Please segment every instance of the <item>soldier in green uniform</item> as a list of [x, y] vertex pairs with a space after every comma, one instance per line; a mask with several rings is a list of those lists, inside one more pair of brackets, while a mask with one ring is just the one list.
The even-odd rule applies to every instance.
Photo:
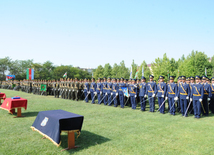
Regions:
[[78, 101], [79, 97], [78, 95], [79, 93], [79, 85], [78, 78], [75, 78], [74, 88], [74, 92], [76, 101]]

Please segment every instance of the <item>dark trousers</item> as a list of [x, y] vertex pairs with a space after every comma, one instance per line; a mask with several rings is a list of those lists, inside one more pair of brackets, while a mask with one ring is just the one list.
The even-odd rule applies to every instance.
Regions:
[[[203, 102], [202, 100], [203, 104], [204, 110], [202, 108], [202, 114], [206, 116], [208, 116], [209, 112], [209, 108], [207, 98], [205, 98], [204, 100], [203, 98]], [[204, 111], [205, 109], [205, 113]]]
[[91, 98], [93, 105], [95, 103], [95, 99], [94, 92], [92, 91], [90, 91]]
[[[162, 102], [164, 102], [164, 98], [162, 97], [158, 97], [158, 102], [159, 106], [160, 110], [159, 108], [160, 113], [163, 113], [164, 115], [165, 107], [165, 103]], [[160, 107], [161, 105], [161, 109]], [[163, 104], [163, 105], [162, 106], [162, 104]]]
[[112, 99], [111, 93], [108, 93], [108, 105], [112, 104], [110, 103], [111, 101], [111, 97]]
[[169, 106], [170, 112], [169, 110], [170, 114], [174, 115], [175, 113], [175, 104], [174, 97], [169, 97], [168, 100]]
[[85, 92], [84, 91], [85, 101], [88, 102], [88, 94], [89, 93]]
[[199, 100], [193, 100], [193, 102], [194, 114], [196, 118], [200, 118], [201, 112], [201, 104]]
[[108, 95], [107, 93], [107, 96], [105, 92], [103, 95], [105, 95], [102, 97], [104, 97], [103, 101], [105, 106], [106, 104], [107, 106], [108, 101], [107, 103]]
[[136, 98], [134, 96], [130, 96], [131, 103], [132, 107], [132, 109], [136, 109]]
[[99, 93], [97, 93], [98, 103], [99, 104], [101, 104], [101, 98], [102, 100], [101, 96], [103, 96]]
[[182, 115], [183, 117], [186, 111], [187, 107], [188, 102], [187, 104], [187, 99], [180, 99], [180, 102], [181, 112]]
[[149, 97], [149, 102], [150, 108], [150, 112], [154, 112], [155, 108], [155, 98], [150, 96]]
[[117, 107], [118, 105], [116, 94], [113, 94], [113, 99], [115, 99], [111, 102], [114, 102], [114, 107]]
[[119, 94], [119, 99], [121, 107], [122, 108], [124, 108], [124, 95], [123, 94]]
[[146, 98], [143, 97], [145, 96], [139, 96], [139, 98], [141, 106], [141, 110], [144, 111], [145, 111], [146, 105], [146, 100], [145, 102]]

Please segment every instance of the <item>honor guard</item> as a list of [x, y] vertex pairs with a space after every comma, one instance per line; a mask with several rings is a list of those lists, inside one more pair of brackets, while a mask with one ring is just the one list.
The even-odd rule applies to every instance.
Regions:
[[85, 102], [88, 102], [88, 96], [90, 93], [90, 86], [88, 82], [87, 78], [85, 78], [84, 85], [84, 90]]
[[146, 88], [147, 92], [147, 95], [149, 99], [150, 111], [150, 112], [154, 112], [155, 108], [155, 97], [157, 92], [157, 88], [156, 84], [153, 80], [154, 76], [150, 75], [149, 78], [150, 81], [147, 83], [147, 90]]
[[110, 104], [112, 97], [111, 99], [112, 95], [111, 97], [112, 87], [111, 79], [112, 78], [108, 77], [107, 87], [108, 101], [108, 105]]
[[[179, 83], [178, 92], [180, 101], [181, 113], [183, 117], [185, 113], [186, 112], [187, 106], [190, 96], [190, 90], [189, 86], [186, 82], [186, 77], [184, 76], [182, 76], [182, 82]], [[186, 114], [185, 118], [187, 116]]]
[[167, 87], [165, 81], [164, 83], [164, 78], [163, 76], [159, 76], [159, 82], [157, 86], [157, 94], [159, 107], [160, 113], [164, 114], [165, 112], [165, 101], [168, 99], [164, 97], [166, 97]]
[[119, 100], [121, 108], [124, 108], [124, 103], [125, 105], [124, 98], [125, 94], [123, 92], [122, 87], [126, 87], [126, 84], [124, 82], [124, 78], [121, 78], [120, 81], [119, 85], [118, 83], [119, 89], [118, 93], [119, 95]]
[[101, 101], [102, 97], [101, 99], [102, 93], [102, 87], [101, 78], [98, 78], [97, 86], [96, 87], [96, 91], [98, 100], [98, 104], [101, 104]]
[[169, 108], [169, 112], [171, 115], [175, 115], [175, 102], [179, 101], [178, 100], [178, 96], [177, 91], [178, 89], [177, 84], [174, 83], [174, 77], [172, 76], [170, 76], [170, 82], [167, 86], [167, 90], [166, 97], [168, 98]]
[[137, 103], [136, 104], [137, 94], [137, 89], [136, 80], [134, 79], [133, 78], [132, 83], [129, 87], [130, 88], [129, 91], [130, 97], [132, 108], [132, 109], [136, 109]]
[[104, 105], [107, 105], [108, 94], [107, 93], [107, 85], [106, 76], [105, 78], [104, 76], [102, 85], [103, 91], [103, 101]]
[[[112, 90], [111, 94], [113, 99], [111, 100], [114, 100], [110, 102], [114, 102], [114, 107], [117, 107], [118, 105], [117, 99], [118, 93], [118, 84], [116, 83], [116, 79], [115, 78], [111, 79], [113, 80], [112, 86]], [[111, 105], [111, 104], [112, 103], [108, 104]]]
[[212, 113], [214, 113], [214, 77], [212, 77], [211, 80], [211, 87], [212, 95], [210, 103], [210, 108]]
[[192, 89], [190, 101], [194, 102], [193, 103], [194, 112], [195, 118], [200, 118], [201, 112], [201, 107], [204, 93], [204, 89], [202, 84], [200, 84], [200, 76], [195, 76], [196, 85], [195, 83], [192, 87]]
[[90, 93], [92, 101], [91, 103], [94, 104], [95, 103], [96, 89], [96, 85], [95, 80], [96, 79], [92, 78], [92, 81], [90, 85]]
[[146, 79], [143, 75], [141, 78], [141, 83], [139, 85], [139, 98], [141, 106], [141, 111], [145, 111], [146, 105], [146, 97], [147, 99], [146, 90], [147, 86], [146, 81]]
[[208, 116], [209, 112], [209, 103], [207, 102], [210, 102], [210, 99], [212, 96], [211, 86], [207, 83], [207, 77], [203, 76], [202, 77], [204, 92], [204, 94], [202, 103], [203, 103], [204, 110], [202, 111], [203, 115]]

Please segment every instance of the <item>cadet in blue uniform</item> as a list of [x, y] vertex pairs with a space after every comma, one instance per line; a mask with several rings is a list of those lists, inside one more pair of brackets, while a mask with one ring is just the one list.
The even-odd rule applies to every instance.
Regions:
[[199, 76], [195, 76], [196, 84], [193, 85], [192, 88], [191, 96], [190, 101], [193, 101], [193, 105], [195, 118], [200, 118], [201, 112], [201, 106], [204, 92], [203, 85], [199, 83], [200, 79], [200, 77]]
[[150, 80], [147, 84], [147, 90], [146, 88], [147, 92], [148, 93], [146, 93], [149, 99], [150, 111], [150, 112], [154, 112], [155, 108], [155, 96], [157, 92], [156, 84], [153, 80], [154, 76], [151, 75], [149, 76]]
[[84, 89], [85, 101], [88, 102], [88, 94], [90, 93], [89, 88], [90, 90], [90, 86], [88, 82], [87, 78], [85, 78]]
[[124, 82], [124, 78], [121, 78], [120, 81], [119, 85], [118, 83], [119, 89], [119, 100], [121, 108], [124, 108], [124, 94], [122, 88], [122, 87], [126, 87], [126, 84]]
[[[164, 82], [164, 78], [163, 76], [159, 76], [159, 82], [157, 86], [157, 94], [159, 107], [160, 113], [164, 114], [165, 112], [165, 100], [167, 89], [166, 83]], [[160, 107], [161, 105], [161, 109]]]
[[107, 105], [107, 100], [108, 96], [107, 91], [107, 85], [106, 76], [105, 78], [104, 76], [102, 85], [103, 91], [103, 99], [104, 105]]
[[171, 115], [175, 115], [175, 103], [178, 99], [177, 93], [178, 87], [177, 89], [177, 84], [174, 83], [174, 77], [172, 76], [170, 76], [170, 82], [167, 86], [167, 91], [166, 98], [168, 98], [169, 107], [170, 111], [169, 111]]
[[136, 109], [136, 104], [137, 106], [136, 102], [137, 92], [137, 85], [135, 83], [135, 78], [134, 80], [133, 78], [132, 83], [129, 87], [130, 100], [131, 100], [132, 109]]
[[[177, 110], [179, 113], [181, 109], [180, 106], [180, 97], [179, 99], [180, 95], [178, 94], [177, 106]], [[182, 84], [181, 76], [179, 76], [177, 80], [178, 80], [177, 82], [177, 86], [178, 88], [181, 82]]]
[[96, 103], [94, 102], [95, 100], [95, 96], [93, 96], [97, 94], [96, 91], [96, 83], [94, 82], [95, 80], [96, 79], [92, 78], [92, 81], [90, 85], [90, 91], [92, 102], [92, 104]]
[[98, 80], [96, 88], [97, 96], [98, 100], [98, 104], [101, 104], [101, 101], [102, 97], [101, 99], [102, 91], [102, 87], [101, 80], [99, 77]]
[[[190, 92], [192, 92], [192, 88], [195, 83], [195, 81], [194, 83], [195, 79], [192, 75], [190, 78], [190, 85], [189, 83], [190, 88]], [[192, 104], [191, 102], [189, 109], [190, 110], [190, 114], [194, 114], [193, 102]]]
[[141, 78], [141, 83], [139, 85], [139, 98], [141, 106], [141, 111], [145, 111], [146, 105], [146, 96], [147, 98], [146, 91], [147, 85], [145, 81], [146, 81], [146, 79], [143, 75]]
[[112, 102], [114, 102], [114, 107], [117, 107], [118, 105], [117, 101], [118, 91], [118, 84], [116, 82], [115, 78], [113, 78], [112, 89], [112, 95], [111, 93], [113, 100]]
[[[209, 102], [211, 97], [212, 97], [211, 87], [207, 82], [206, 80], [208, 79], [204, 76], [202, 76], [203, 86], [204, 90], [204, 94], [202, 103], [203, 103], [204, 110], [202, 110], [203, 115], [208, 116], [209, 112], [209, 107], [208, 102]], [[205, 114], [204, 112], [205, 109]]]
[[[187, 108], [189, 97], [190, 99], [190, 90], [189, 86], [186, 82], [186, 77], [184, 76], [182, 76], [182, 84], [181, 82], [179, 83], [178, 92], [180, 101], [181, 113], [183, 117], [185, 113]], [[185, 118], [187, 115], [186, 113], [186, 115]]]
[[108, 77], [107, 88], [108, 102], [109, 105], [112, 99], [111, 92], [112, 94], [112, 86], [111, 79], [112, 78]]
[[211, 80], [211, 86], [210, 84], [212, 93], [210, 104], [210, 108], [212, 113], [214, 113], [214, 77], [212, 77]]

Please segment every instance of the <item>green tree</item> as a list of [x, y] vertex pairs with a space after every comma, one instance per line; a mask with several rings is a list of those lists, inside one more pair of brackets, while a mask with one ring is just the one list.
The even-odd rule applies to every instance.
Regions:
[[129, 69], [125, 66], [125, 63], [123, 59], [120, 63], [118, 71], [118, 73], [117, 73], [119, 78], [124, 77], [122, 78], [128, 79], [130, 74], [130, 73]]
[[0, 59], [0, 74], [1, 72], [0, 80], [5, 80], [6, 78], [5, 72], [9, 69], [9, 66], [11, 62], [11, 59], [9, 57], [5, 57], [5, 58]]
[[111, 71], [111, 77], [114, 78], [120, 78], [119, 73], [119, 66], [115, 63], [113, 66], [113, 67]]
[[104, 74], [104, 67], [103, 69], [102, 65], [99, 65], [95, 71], [94, 72], [94, 78], [97, 79], [98, 79], [98, 77], [102, 78]]
[[104, 72], [103, 73], [104, 77], [107, 77], [105, 78], [110, 77], [111, 77], [112, 68], [110, 64], [108, 63], [106, 64], [105, 64], [104, 68]]

